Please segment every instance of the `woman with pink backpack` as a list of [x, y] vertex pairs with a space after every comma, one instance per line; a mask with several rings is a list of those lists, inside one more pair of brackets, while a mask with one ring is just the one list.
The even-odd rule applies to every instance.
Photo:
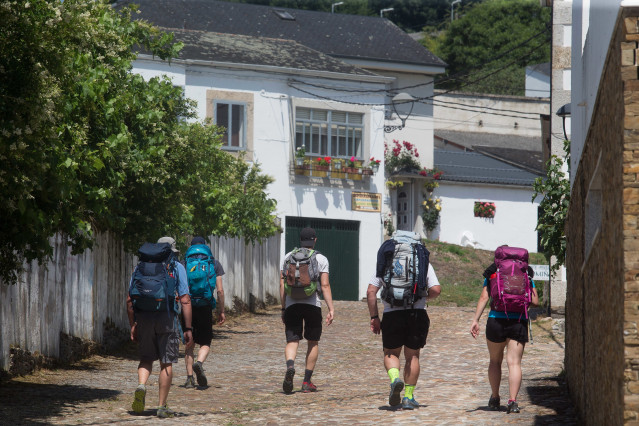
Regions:
[[528, 341], [528, 307], [538, 305], [538, 296], [532, 278], [532, 270], [528, 265], [528, 250], [521, 248], [501, 246], [495, 250], [495, 262], [484, 273], [484, 284], [470, 329], [471, 334], [475, 339], [479, 333], [479, 321], [489, 299], [491, 306], [486, 326], [486, 337], [490, 360], [488, 370], [488, 376], [492, 392], [488, 404], [490, 410], [501, 410], [499, 391], [501, 379], [501, 367], [504, 355], [504, 349], [507, 348], [506, 357], [508, 368], [509, 398], [506, 408], [507, 413], [516, 413], [520, 411], [517, 401], [517, 397], [522, 381], [521, 361], [525, 345]]

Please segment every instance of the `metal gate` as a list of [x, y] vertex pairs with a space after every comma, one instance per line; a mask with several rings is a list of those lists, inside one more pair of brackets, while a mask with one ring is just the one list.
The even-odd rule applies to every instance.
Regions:
[[286, 217], [285, 242], [285, 249], [287, 253], [294, 248], [299, 246], [300, 231], [305, 227], [311, 227], [316, 230], [317, 240], [315, 248], [328, 258], [329, 264], [329, 277], [333, 300], [358, 300], [359, 286], [359, 222], [355, 221], [333, 220], [295, 217]]

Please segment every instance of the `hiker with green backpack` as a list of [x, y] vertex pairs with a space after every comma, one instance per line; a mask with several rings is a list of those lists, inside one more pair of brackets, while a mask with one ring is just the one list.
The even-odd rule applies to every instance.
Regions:
[[[437, 298], [442, 290], [434, 270], [429, 261], [429, 252], [422, 243], [420, 234], [407, 231], [396, 231], [391, 238], [381, 245], [377, 254], [376, 274], [370, 279], [367, 291], [367, 300], [370, 316], [370, 329], [375, 334], [381, 333], [385, 367], [390, 380], [389, 406], [411, 410], [421, 407], [413, 395], [420, 373], [419, 357], [421, 349], [425, 346], [430, 323], [426, 308], [427, 301]], [[384, 307], [382, 320], [380, 320], [377, 301], [377, 295], [381, 288], [380, 297]], [[400, 376], [400, 357], [403, 349], [405, 360], [403, 382]], [[400, 396], [404, 389], [404, 398]]]
[[[213, 309], [219, 305], [219, 326], [225, 322], [224, 289], [223, 291], [222, 276], [226, 273], [218, 260], [214, 258], [211, 251], [204, 238], [200, 236], [192, 238], [191, 245], [185, 255], [187, 280], [191, 297], [193, 339], [185, 347], [185, 360], [187, 376], [184, 388], [195, 388], [194, 372], [197, 379], [198, 386], [205, 388], [208, 384], [203, 365], [209, 355], [212, 338], [213, 316]], [[195, 362], [194, 348], [196, 343], [200, 346]], [[217, 290], [217, 301], [214, 295]]]
[[326, 317], [326, 326], [332, 324], [334, 317], [334, 311], [331, 290], [329, 280], [329, 264], [326, 257], [314, 249], [317, 239], [315, 231], [311, 228], [303, 228], [300, 234], [300, 248], [296, 248], [285, 255], [280, 277], [280, 295], [282, 307], [282, 314], [281, 319], [285, 326], [286, 344], [285, 350], [286, 370], [283, 386], [284, 393], [291, 394], [294, 388], [293, 381], [295, 373], [294, 363], [300, 339], [306, 338], [308, 344], [302, 392], [315, 392], [318, 388], [310, 381], [319, 355], [318, 345], [322, 331], [321, 293], [329, 311]]

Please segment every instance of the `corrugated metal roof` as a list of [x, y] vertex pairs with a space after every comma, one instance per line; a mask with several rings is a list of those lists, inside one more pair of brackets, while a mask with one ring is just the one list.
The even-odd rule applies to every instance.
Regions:
[[458, 131], [435, 129], [434, 136], [460, 144], [470, 149], [474, 145], [478, 145], [492, 147], [498, 147], [519, 149], [542, 152], [541, 132], [539, 136], [523, 136], [508, 134], [501, 134], [477, 132], [470, 132]]
[[452, 151], [435, 149], [434, 152], [434, 167], [444, 172], [442, 176], [442, 181], [447, 181], [509, 185], [532, 186], [536, 178], [541, 176], [479, 153], [474, 152]]
[[[442, 67], [446, 64], [390, 21], [384, 18], [312, 11], [248, 4], [206, 0], [121, 0], [115, 4], [118, 8], [128, 4], [138, 4], [140, 13], [136, 17], [143, 19], [163, 28], [174, 28], [292, 40], [323, 53], [336, 57]], [[277, 11], [287, 12], [293, 19], [283, 19]]]

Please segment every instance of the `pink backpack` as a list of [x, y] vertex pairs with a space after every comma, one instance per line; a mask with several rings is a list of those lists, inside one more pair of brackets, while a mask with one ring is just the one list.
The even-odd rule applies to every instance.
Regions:
[[506, 246], [499, 246], [495, 252], [495, 264], [497, 268], [497, 272], [491, 276], [490, 281], [491, 309], [507, 313], [512, 312], [523, 314], [528, 318], [528, 308], [531, 303], [532, 289], [531, 283], [527, 273], [528, 267], [528, 252], [526, 249]]

